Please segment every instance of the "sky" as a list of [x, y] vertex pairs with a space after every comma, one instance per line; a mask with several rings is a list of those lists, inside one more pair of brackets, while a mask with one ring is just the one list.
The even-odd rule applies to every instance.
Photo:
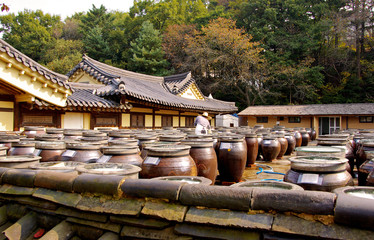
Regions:
[[[109, 11], [118, 10], [124, 12], [128, 12], [130, 8], [133, 4], [133, 0], [4, 0], [0, 3], [4, 2], [10, 9], [8, 13], [17, 13], [26, 9], [37, 10], [39, 9], [43, 11], [43, 13], [48, 13], [56, 15], [60, 15], [62, 20], [69, 16], [72, 16], [74, 13], [83, 11], [86, 12], [91, 9], [93, 3], [96, 7], [100, 7], [100, 5], [104, 5]], [[4, 15], [7, 12], [3, 12]]]

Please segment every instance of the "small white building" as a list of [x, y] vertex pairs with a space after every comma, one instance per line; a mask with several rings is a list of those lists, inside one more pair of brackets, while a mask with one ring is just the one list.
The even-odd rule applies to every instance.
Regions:
[[216, 115], [216, 126], [219, 127], [238, 127], [239, 125], [239, 118], [237, 116], [230, 114], [226, 114], [224, 115]]

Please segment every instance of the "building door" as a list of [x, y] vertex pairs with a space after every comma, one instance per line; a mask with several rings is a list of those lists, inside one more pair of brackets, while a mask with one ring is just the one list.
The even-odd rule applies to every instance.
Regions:
[[340, 130], [340, 118], [338, 117], [323, 117], [319, 118], [319, 135], [333, 134], [335, 131]]

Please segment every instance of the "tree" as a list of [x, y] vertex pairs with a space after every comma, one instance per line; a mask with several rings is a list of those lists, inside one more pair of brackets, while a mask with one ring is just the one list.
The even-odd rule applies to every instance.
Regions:
[[167, 67], [168, 63], [164, 57], [164, 54], [161, 43], [162, 43], [162, 39], [159, 31], [154, 29], [152, 23], [146, 20], [142, 25], [142, 27], [138, 37], [134, 41], [130, 43], [132, 56], [129, 60], [128, 68], [133, 71], [147, 74], [158, 75], [164, 75], [168, 74]]
[[202, 27], [201, 31], [196, 33], [196, 37], [188, 36], [188, 43], [187, 52], [189, 56], [188, 63], [191, 68], [202, 85], [208, 85], [209, 87], [204, 89], [213, 92], [217, 89], [222, 89], [225, 87], [234, 87], [239, 94], [236, 99], [247, 106], [262, 100], [267, 93], [264, 84], [266, 81], [266, 60], [261, 56], [262, 49], [259, 42], [252, 41], [252, 37], [245, 33], [243, 29], [236, 28], [235, 21], [223, 18], [219, 18], [210, 22], [207, 27]]
[[1, 26], [0, 30], [3, 34], [3, 39], [16, 48], [38, 62], [40, 60], [44, 50], [47, 45], [54, 41], [53, 34], [54, 29], [60, 22], [60, 17], [58, 16], [46, 14], [39, 10], [35, 11], [25, 10], [23, 12], [19, 12], [18, 15], [12, 14], [8, 14], [0, 17]]

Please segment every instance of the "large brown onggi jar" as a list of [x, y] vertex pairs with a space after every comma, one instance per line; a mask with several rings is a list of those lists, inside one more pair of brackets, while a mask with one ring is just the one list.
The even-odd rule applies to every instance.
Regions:
[[370, 171], [372, 172], [368, 175], [367, 182], [367, 186], [374, 186], [374, 171]]
[[77, 140], [81, 138], [82, 138], [82, 130], [74, 129], [65, 129], [64, 132], [64, 139], [67, 140]]
[[60, 141], [61, 142], [55, 141], [57, 142], [36, 142], [35, 144], [36, 154], [34, 154], [41, 157], [40, 163], [41, 162], [46, 162], [57, 161], [59, 160], [62, 153], [66, 151], [66, 146], [64, 142]]
[[102, 151], [104, 155], [100, 157], [100, 159], [96, 162], [99, 163], [117, 163], [130, 164], [135, 165], [141, 167], [143, 160], [140, 156], [138, 151], [138, 147], [136, 146], [131, 147], [131, 146], [111, 146], [107, 147], [102, 147], [101, 150]]
[[295, 136], [296, 143], [295, 147], [300, 147], [302, 144], [302, 138], [301, 133], [297, 130], [295, 130], [294, 133], [294, 138]]
[[146, 134], [140, 134], [136, 135], [136, 138], [138, 142], [138, 147], [139, 145], [140, 150], [142, 150], [142, 143], [145, 142], [149, 143], [150, 142], [156, 142], [158, 138], [156, 135]]
[[182, 143], [191, 147], [190, 151], [190, 155], [194, 160], [196, 164], [198, 173], [197, 172], [197, 176], [201, 176], [210, 179], [214, 185], [216, 178], [218, 169], [217, 156], [215, 151], [213, 147], [213, 139], [195, 139], [194, 141], [188, 140], [183, 140]]
[[310, 140], [310, 137], [307, 131], [303, 130], [300, 131], [300, 132], [302, 139], [301, 146], [307, 146]]
[[7, 147], [8, 149], [8, 150], [12, 147], [12, 143], [15, 143], [20, 141], [20, 140], [19, 136], [4, 135], [0, 137], [0, 147]]
[[249, 166], [254, 165], [257, 158], [259, 147], [258, 141], [257, 134], [253, 133], [248, 133], [245, 135], [245, 139], [247, 146], [247, 159], [246, 166]]
[[276, 136], [281, 146], [279, 153], [277, 156], [277, 159], [282, 159], [284, 154], [286, 153], [288, 146], [288, 142], [286, 138], [285, 138], [283, 134], [277, 134]]
[[247, 145], [245, 141], [244, 136], [240, 135], [233, 135], [229, 136], [223, 136], [219, 138], [218, 155], [218, 168], [221, 181], [230, 182], [239, 182], [241, 179], [244, 172], [247, 160]]
[[41, 134], [43, 135], [38, 135], [34, 137], [35, 141], [58, 141], [62, 139], [61, 135], [59, 134]]
[[59, 138], [62, 139], [64, 138], [64, 129], [60, 128], [46, 128], [46, 133], [49, 134], [54, 134], [59, 135]]
[[126, 139], [130, 139], [131, 138], [133, 134], [130, 134], [132, 133], [127, 131], [113, 130], [115, 131], [110, 131], [108, 134], [109, 137], [109, 141], [114, 140]]
[[272, 161], [276, 159], [281, 149], [281, 145], [277, 138], [269, 136], [265, 136], [267, 137], [264, 137], [261, 143], [262, 153], [264, 162], [265, 161]]
[[61, 155], [59, 160], [62, 161], [72, 161], [88, 163], [95, 163], [102, 155], [101, 151], [100, 150], [101, 146], [100, 145], [96, 145], [80, 142], [82, 143], [66, 143], [66, 151]]
[[45, 134], [46, 132], [45, 133], [45, 128], [43, 127], [29, 126], [25, 126], [23, 131], [22, 134], [27, 136], [27, 138], [33, 138], [37, 135]]
[[142, 170], [139, 175], [143, 178], [151, 178], [165, 176], [197, 176], [197, 168], [195, 163], [189, 153], [191, 147], [184, 145], [160, 145], [152, 146], [146, 147], [147, 152], [147, 156], [143, 162], [142, 166]]
[[361, 165], [362, 164], [371, 157], [373, 157], [374, 156], [370, 153], [371, 154], [367, 154], [367, 152], [374, 152], [374, 141], [373, 139], [367, 140], [362, 140], [359, 146], [356, 154], [357, 154], [356, 162], [358, 170]]
[[296, 145], [296, 137], [295, 139], [294, 134], [290, 133], [286, 133], [285, 136], [285, 138], [287, 141], [288, 142], [287, 149], [284, 155], [291, 155], [295, 149]]
[[22, 155], [35, 155], [35, 142], [33, 141], [18, 141], [20, 142], [16, 142], [12, 143], [12, 147], [9, 149], [8, 154], [9, 156]]
[[[373, 158], [367, 160], [362, 164], [361, 165], [358, 170], [358, 185], [361, 186], [366, 186], [367, 184], [367, 180], [368, 176], [374, 169], [374, 158]], [[374, 152], [369, 152], [366, 154], [369, 154], [373, 156], [374, 157]]]
[[306, 190], [323, 191], [331, 191], [337, 188], [344, 187], [344, 186], [353, 185], [352, 177], [348, 171], [346, 171], [346, 165], [348, 160], [344, 158], [335, 157], [319, 156], [299, 156], [295, 157], [291, 157], [289, 160], [291, 161], [291, 169], [285, 174], [284, 181], [293, 183], [298, 185], [302, 187]]

